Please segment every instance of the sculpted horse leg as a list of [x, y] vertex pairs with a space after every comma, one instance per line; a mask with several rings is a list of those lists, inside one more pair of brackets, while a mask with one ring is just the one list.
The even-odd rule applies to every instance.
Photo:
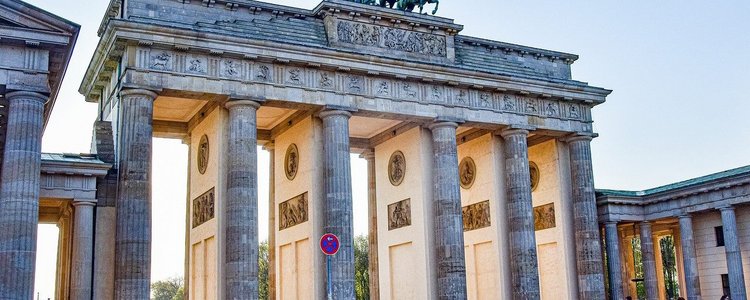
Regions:
[[439, 0], [434, 0], [435, 6], [432, 12], [433, 15], [435, 15], [438, 9], [439, 5]]

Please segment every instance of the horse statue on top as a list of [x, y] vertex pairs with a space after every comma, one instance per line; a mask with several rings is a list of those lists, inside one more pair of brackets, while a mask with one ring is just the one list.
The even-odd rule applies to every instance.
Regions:
[[348, 0], [356, 3], [360, 3], [368, 5], [378, 5], [382, 7], [396, 8], [400, 10], [412, 12], [414, 8], [419, 7], [419, 13], [423, 13], [424, 5], [433, 3], [436, 5], [431, 13], [434, 15], [437, 11], [439, 6], [439, 0]]

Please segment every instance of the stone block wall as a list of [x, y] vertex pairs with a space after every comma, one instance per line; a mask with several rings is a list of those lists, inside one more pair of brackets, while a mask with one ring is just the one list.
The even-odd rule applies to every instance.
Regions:
[[[703, 299], [718, 299], [723, 295], [721, 275], [728, 273], [724, 247], [717, 246], [717, 241], [714, 227], [722, 226], [721, 215], [719, 211], [710, 211], [697, 214], [693, 217], [694, 233], [694, 237], [699, 270], [701, 291]], [[738, 237], [742, 254], [744, 273], [745, 273], [746, 287], [750, 287], [750, 210], [739, 207], [735, 210], [738, 230]]]

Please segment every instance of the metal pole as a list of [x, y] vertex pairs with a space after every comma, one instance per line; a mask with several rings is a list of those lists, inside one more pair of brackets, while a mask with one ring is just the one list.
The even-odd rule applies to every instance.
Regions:
[[333, 299], [332, 294], [332, 288], [331, 277], [330, 266], [331, 256], [329, 255], [327, 255], [327, 298], [328, 300], [332, 300]]

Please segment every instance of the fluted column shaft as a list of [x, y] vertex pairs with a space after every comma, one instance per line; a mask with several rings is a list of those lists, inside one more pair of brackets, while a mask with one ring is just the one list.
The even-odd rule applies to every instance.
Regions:
[[501, 134], [505, 141], [504, 146], [507, 201], [507, 214], [508, 218], [512, 292], [513, 299], [523, 300], [532, 299], [540, 299], [539, 278], [534, 225], [533, 206], [532, 202], [527, 139], [529, 131], [521, 129], [510, 129], [502, 132]]
[[590, 143], [593, 137], [580, 135], [567, 139], [570, 158], [574, 222], [576, 245], [576, 255], [579, 292], [579, 299], [586, 300], [604, 300], [606, 296], [604, 281], [603, 261], [602, 256], [593, 175]]
[[658, 281], [656, 269], [656, 264], [654, 248], [654, 242], [652, 234], [652, 227], [650, 222], [640, 222], [640, 233], [641, 247], [642, 261], [644, 276], [644, 283], [646, 291], [647, 299], [658, 299]]
[[151, 178], [153, 102], [157, 95], [151, 91], [136, 89], [120, 91], [119, 147], [120, 151], [118, 187], [116, 203], [115, 270], [115, 299], [121, 300], [138, 299], [150, 299], [151, 247]]
[[701, 296], [698, 264], [694, 241], [694, 237], [692, 221], [692, 217], [688, 215], [679, 216], [680, 235], [681, 249], [686, 290], [688, 300], [700, 300]]
[[93, 253], [94, 221], [94, 213], [95, 199], [88, 201], [74, 201], [73, 204], [75, 208], [74, 213], [73, 235], [71, 268], [70, 281], [70, 300], [88, 300], [92, 299], [92, 287]]
[[340, 248], [337, 254], [331, 257], [331, 271], [332, 299], [355, 299], [354, 278], [353, 221], [353, 211], [351, 179], [349, 133], [349, 123], [350, 113], [342, 110], [325, 110], [318, 115], [323, 120], [323, 137], [325, 197], [324, 228], [325, 233], [332, 233], [338, 236], [340, 243]]
[[378, 249], [377, 211], [377, 201], [375, 155], [373, 150], [369, 150], [360, 156], [367, 160], [368, 170], [368, 256], [369, 265], [368, 266], [369, 284], [370, 300], [379, 300], [379, 272]]
[[731, 293], [731, 299], [747, 299], [741, 251], [738, 238], [738, 233], [734, 207], [724, 207], [720, 208], [722, 219], [725, 246], [725, 250], [728, 272], [729, 282]]
[[268, 300], [276, 300], [276, 254], [275, 250], [276, 242], [275, 234], [276, 230], [276, 213], [275, 190], [275, 145], [272, 143], [266, 145], [266, 148], [269, 152], [269, 189], [268, 234]]
[[620, 300], [624, 299], [623, 292], [622, 266], [621, 261], [619, 239], [617, 224], [617, 222], [607, 222], [605, 225], [607, 262], [610, 286], [610, 294], [612, 300]]
[[435, 238], [435, 247], [437, 270], [437, 298], [442, 299], [465, 299], [467, 294], [463, 228], [456, 137], [457, 124], [452, 122], [438, 122], [431, 125], [433, 152], [433, 190]]
[[227, 182], [224, 209], [224, 248], [225, 252], [224, 269], [225, 299], [233, 300], [240, 299], [258, 299], [258, 237], [257, 156], [257, 127], [256, 112], [260, 105], [256, 102], [247, 100], [230, 100], [226, 105], [229, 111], [227, 153], [226, 178]]
[[43, 119], [44, 103], [48, 100], [47, 96], [33, 92], [18, 91], [5, 94], [9, 104], [9, 112], [0, 186], [0, 247], [0, 295], [9, 299], [31, 299], [33, 295], [38, 217], [39, 213], [39, 188], [41, 157], [41, 140], [43, 129]]

